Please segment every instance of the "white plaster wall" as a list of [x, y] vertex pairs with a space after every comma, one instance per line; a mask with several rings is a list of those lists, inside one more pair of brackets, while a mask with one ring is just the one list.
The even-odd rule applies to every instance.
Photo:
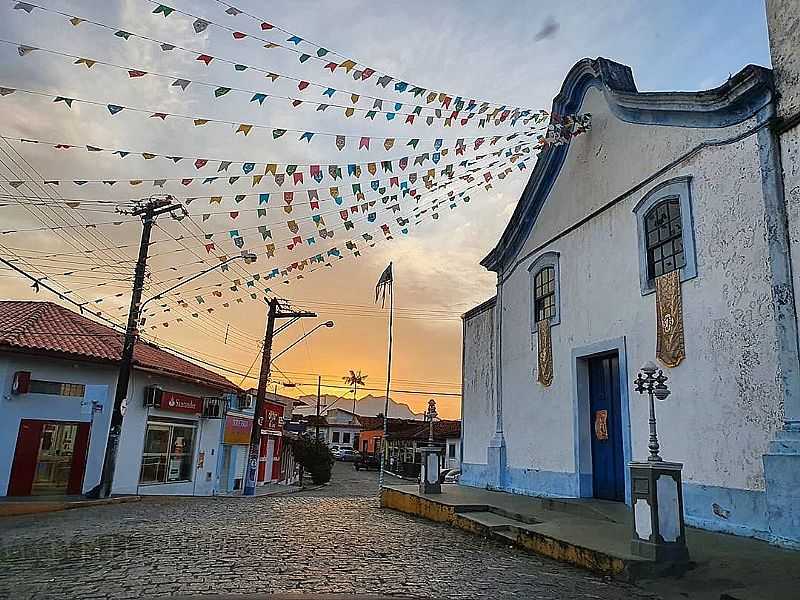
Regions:
[[[786, 119], [800, 112], [800, 43], [800, 3], [796, 0], [767, 0], [767, 12], [771, 54], [774, 71], [775, 85], [779, 95], [778, 114]], [[800, 228], [800, 127], [796, 126], [780, 137], [782, 166], [784, 174], [784, 190], [787, 212], [793, 270], [793, 281], [795, 293], [795, 309], [800, 311]]]
[[[574, 473], [573, 399], [575, 392], [571, 361], [572, 349], [611, 339], [626, 336], [630, 382], [641, 364], [655, 357], [655, 295], [640, 296], [636, 223], [632, 209], [642, 196], [661, 181], [683, 175], [692, 176], [698, 278], [683, 284], [687, 360], [675, 369], [666, 369], [673, 395], [667, 403], [658, 405], [659, 434], [665, 458], [685, 463], [684, 481], [747, 489], [764, 489], [761, 457], [781, 419], [777, 375], [776, 345], [766, 266], [767, 254], [757, 144], [754, 136], [735, 144], [704, 150], [574, 232], [521, 261], [503, 285], [502, 332], [503, 417], [509, 467]], [[593, 210], [620, 195], [704, 139], [724, 139], [753, 125], [745, 123], [734, 128], [707, 130], [631, 125], [615, 119], [598, 90], [588, 91], [583, 110], [593, 113], [593, 131], [574, 140], [567, 161], [518, 259]], [[560, 252], [561, 321], [552, 331], [555, 379], [547, 389], [535, 382], [536, 345], [531, 333], [529, 264], [547, 250]], [[633, 459], [647, 456], [647, 403], [630, 387]], [[474, 446], [465, 375], [465, 461], [480, 453]], [[471, 353], [467, 336], [465, 357]]]
[[[105, 366], [59, 359], [45, 358], [13, 353], [0, 353], [0, 433], [0, 496], [4, 496], [7, 492], [20, 423], [21, 419], [45, 419], [84, 422], [92, 422], [83, 492], [90, 489], [89, 481], [94, 477], [99, 478], [110, 419], [110, 408], [116, 383], [116, 371]], [[86, 414], [81, 409], [82, 398], [37, 394], [14, 395], [10, 394], [14, 373], [18, 371], [30, 371], [33, 379], [82, 384], [89, 386], [107, 386], [103, 413]]]
[[[135, 370], [129, 387], [128, 408], [124, 418], [118, 459], [115, 474], [113, 492], [119, 494], [213, 495], [217, 479], [217, 456], [221, 443], [224, 419], [201, 419], [192, 415], [143, 407], [144, 387], [159, 385], [165, 390], [201, 397], [219, 395], [218, 391], [196, 384], [186, 383], [161, 375]], [[189, 482], [140, 486], [139, 479], [147, 418], [158, 417], [191, 421], [198, 425], [195, 435], [193, 480]], [[203, 468], [198, 470], [197, 460], [200, 452], [206, 453]]]
[[[447, 468], [459, 468], [461, 465], [461, 447], [460, 438], [447, 438], [445, 441], [445, 463]], [[449, 449], [452, 444], [455, 448], [455, 458], [449, 458]]]
[[464, 320], [464, 346], [462, 372], [462, 419], [463, 461], [467, 463], [480, 464], [487, 464], [487, 446], [495, 430], [496, 421], [493, 395], [495, 355], [494, 350], [494, 303], [483, 311]]

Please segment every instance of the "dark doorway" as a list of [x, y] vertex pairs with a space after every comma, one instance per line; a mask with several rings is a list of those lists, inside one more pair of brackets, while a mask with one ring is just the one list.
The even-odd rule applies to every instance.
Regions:
[[593, 497], [615, 501], [624, 501], [625, 497], [624, 457], [623, 450], [621, 408], [621, 400], [619, 382], [619, 356], [616, 353], [588, 359], [589, 381], [590, 417], [589, 421], [591, 444], [593, 488]]
[[90, 423], [63, 422], [22, 419], [19, 430], [8, 490], [8, 496], [47, 495], [76, 495], [81, 494], [87, 453]]

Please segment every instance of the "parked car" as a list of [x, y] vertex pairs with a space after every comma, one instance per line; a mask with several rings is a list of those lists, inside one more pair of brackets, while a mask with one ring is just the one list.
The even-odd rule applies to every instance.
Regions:
[[455, 484], [459, 482], [461, 471], [460, 469], [450, 469], [446, 474], [443, 479], [443, 483], [448, 484]]
[[366, 454], [361, 456], [354, 462], [354, 467], [357, 471], [362, 469], [366, 470], [373, 469], [380, 469], [380, 456], [373, 454]]
[[338, 460], [347, 462], [351, 462], [355, 461], [360, 457], [359, 453], [350, 448], [340, 448], [337, 456], [335, 456]]

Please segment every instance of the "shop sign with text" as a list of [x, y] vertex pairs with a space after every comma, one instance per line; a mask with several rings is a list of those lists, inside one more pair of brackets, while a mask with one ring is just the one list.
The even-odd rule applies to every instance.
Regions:
[[252, 418], [242, 417], [227, 414], [224, 427], [223, 440], [223, 444], [249, 444], [251, 435], [252, 423]]
[[164, 391], [161, 396], [159, 408], [167, 411], [193, 414], [197, 414], [201, 413], [203, 403], [201, 398], [187, 395], [175, 392]]

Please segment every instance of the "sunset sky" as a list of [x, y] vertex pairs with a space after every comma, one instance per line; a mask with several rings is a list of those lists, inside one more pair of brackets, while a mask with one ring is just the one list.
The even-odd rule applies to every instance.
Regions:
[[[559, 2], [340, 2], [229, 0], [170, 0], [171, 15], [153, 14], [158, 4], [145, 0], [38, 0], [30, 3], [50, 10], [12, 10], [13, 1], [0, 5], [0, 87], [18, 90], [0, 98], [0, 169], [0, 180], [26, 182], [16, 187], [0, 181], [0, 255], [72, 292], [70, 296], [111, 318], [124, 322], [141, 223], [93, 200], [114, 200], [122, 204], [157, 193], [170, 193], [184, 203], [191, 216], [180, 223], [162, 216], [154, 230], [147, 297], [241, 250], [232, 243], [235, 229], [259, 259], [253, 266], [239, 262], [227, 272], [215, 271], [162, 302], [153, 302], [143, 332], [147, 338], [218, 366], [235, 384], [254, 385], [266, 313], [262, 288], [320, 316], [292, 325], [275, 340], [276, 354], [321, 321], [334, 320], [336, 328], [319, 330], [276, 361], [275, 382], [295, 382], [299, 387], [278, 389], [292, 395], [315, 393], [317, 373], [331, 386], [340, 386], [350, 368], [367, 374], [367, 387], [383, 390], [386, 380], [387, 311], [374, 303], [375, 282], [390, 260], [394, 263], [396, 315], [392, 398], [419, 411], [434, 397], [444, 418], [460, 415], [461, 314], [494, 294], [494, 277], [477, 263], [493, 246], [508, 221], [531, 167], [472, 193], [469, 204], [442, 205], [437, 221], [429, 213], [405, 236], [395, 218], [412, 214], [414, 199], [404, 198], [398, 215], [378, 200], [374, 224], [352, 214], [356, 229], [344, 232], [339, 212], [357, 201], [333, 204], [327, 190], [335, 184], [348, 196], [353, 182], [360, 182], [367, 200], [379, 198], [368, 182], [391, 177], [380, 173], [330, 182], [326, 165], [388, 160], [433, 151], [433, 140], [443, 138], [442, 148], [453, 148], [458, 137], [467, 139], [467, 159], [475, 156], [470, 141], [478, 136], [506, 135], [524, 126], [426, 126], [420, 117], [412, 126], [381, 113], [371, 122], [360, 111], [348, 119], [336, 105], [372, 108], [372, 97], [383, 98], [386, 113], [398, 101], [404, 114], [426, 100], [392, 89], [397, 79], [455, 96], [514, 107], [548, 109], [569, 68], [580, 58], [603, 56], [632, 66], [640, 90], [692, 90], [716, 87], [747, 63], [769, 65], [764, 6], [754, 0], [650, 3], [645, 15], [638, 0], [611, 3]], [[291, 273], [289, 284], [261, 278], [249, 289], [246, 280], [354, 239], [361, 254]], [[253, 187], [250, 176], [264, 173], [265, 163], [322, 165], [324, 180], [277, 186], [270, 175]], [[316, 56], [318, 46], [397, 78], [385, 89], [339, 68], [332, 74]], [[0, 298], [56, 300], [49, 292], [34, 293], [27, 280], [1, 269]], [[319, 240], [305, 193], [319, 187], [324, 221], [336, 234], [331, 240]], [[269, 226], [276, 248], [275, 257], [268, 258], [257, 226]], [[298, 222], [303, 245], [290, 251], [289, 219]], [[315, 132], [311, 143], [292, 132], [273, 140], [271, 128]], [[263, 46], [266, 39], [313, 55], [301, 64], [298, 53]], [[132, 152], [127, 158], [85, 150], [85, 145]], [[303, 38], [295, 45], [283, 31], [259, 27], [260, 19]], [[266, 216], [257, 216], [259, 193], [270, 193]], [[298, 189], [291, 214], [285, 211], [283, 193]], [[199, 126], [174, 115], [225, 121]], [[144, 159], [144, 153], [187, 157], [176, 164], [165, 158]], [[341, 152], [327, 133], [350, 136]], [[395, 239], [387, 242], [378, 227], [389, 222]], [[210, 26], [196, 34], [193, 16], [204, 18]], [[225, 14], [230, 4], [258, 17]], [[235, 133], [238, 124], [258, 124], [246, 135]], [[356, 149], [362, 136], [371, 137], [370, 151]], [[449, 152], [436, 169], [462, 159]], [[98, 104], [57, 102], [56, 95]], [[259, 104], [247, 91], [271, 94]], [[234, 162], [228, 171], [217, 171], [220, 159]], [[360, 236], [372, 232], [376, 246], [370, 248]], [[245, 176], [241, 163], [256, 162], [255, 170]], [[408, 138], [420, 138], [417, 150], [406, 147]], [[208, 65], [197, 59], [199, 52], [215, 58]], [[303, 99], [300, 107], [276, 96]], [[126, 107], [112, 116], [106, 104]], [[194, 167], [196, 158], [208, 158], [208, 166]], [[323, 386], [323, 393], [342, 393], [346, 390]], [[165, 120], [148, 116], [156, 111], [170, 114]], [[76, 145], [74, 149], [54, 149], [53, 143]], [[384, 150], [385, 137], [395, 139], [392, 149]], [[165, 187], [153, 187], [152, 179], [166, 179]], [[202, 179], [219, 175], [221, 180], [203, 185]], [[337, 91], [330, 98], [322, 94], [327, 85]], [[189, 79], [185, 90], [170, 81]], [[19, 143], [20, 137], [50, 144]], [[41, 184], [41, 180], [60, 180], [59, 186]], [[422, 175], [433, 164], [413, 168]], [[180, 47], [165, 52], [159, 43]], [[263, 71], [281, 74], [274, 82]], [[421, 198], [422, 206], [441, 194]], [[124, 180], [111, 187], [102, 180]], [[75, 26], [68, 16], [84, 18]], [[299, 90], [298, 81], [313, 83]], [[242, 178], [228, 185], [231, 174]]]

